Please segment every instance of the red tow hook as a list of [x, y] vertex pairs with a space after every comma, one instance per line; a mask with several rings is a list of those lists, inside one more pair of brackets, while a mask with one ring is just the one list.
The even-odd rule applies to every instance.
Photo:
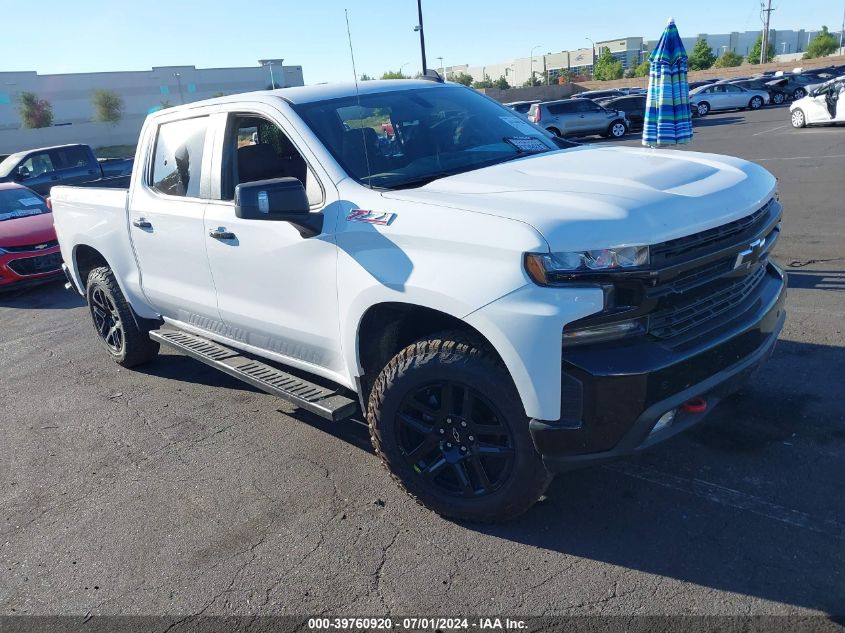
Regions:
[[701, 413], [707, 410], [707, 403], [705, 399], [700, 397], [696, 397], [687, 401], [681, 405], [681, 409], [686, 412], [695, 413]]

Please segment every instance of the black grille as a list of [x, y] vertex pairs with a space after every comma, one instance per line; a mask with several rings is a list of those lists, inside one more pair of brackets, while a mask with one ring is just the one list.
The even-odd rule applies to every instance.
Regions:
[[32, 275], [53, 272], [59, 270], [62, 262], [62, 257], [60, 252], [56, 252], [50, 254], [13, 260], [8, 263], [9, 268], [19, 275]]
[[58, 246], [58, 243], [55, 239], [50, 241], [21, 246], [0, 246], [2, 250], [12, 253], [17, 252], [34, 252], [46, 250]]
[[744, 233], [762, 229], [762, 225], [765, 223], [775, 199], [773, 198], [764, 206], [750, 215], [730, 223], [691, 235], [667, 241], [650, 247], [651, 266], [661, 266], [679, 259], [685, 259], [696, 256], [705, 251], [712, 251], [714, 247], [732, 240]]
[[649, 331], [652, 336], [661, 339], [670, 339], [682, 335], [707, 322], [732, 311], [745, 302], [761, 282], [766, 273], [766, 265], [762, 264], [757, 271], [731, 282], [717, 290], [709, 290], [705, 293], [697, 293], [696, 297], [676, 302], [669, 308], [655, 312], [650, 319]]

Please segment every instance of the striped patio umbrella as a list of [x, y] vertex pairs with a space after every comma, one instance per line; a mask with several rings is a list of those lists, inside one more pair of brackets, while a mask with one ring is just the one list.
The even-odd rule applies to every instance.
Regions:
[[650, 71], [642, 143], [647, 146], [665, 146], [689, 143], [693, 135], [689, 99], [687, 55], [674, 21], [671, 17], [657, 44], [649, 57]]

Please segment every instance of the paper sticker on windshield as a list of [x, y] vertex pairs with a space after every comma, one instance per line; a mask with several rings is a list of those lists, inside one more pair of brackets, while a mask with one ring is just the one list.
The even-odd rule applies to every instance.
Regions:
[[509, 116], [500, 116], [499, 118], [506, 123], [511, 126], [524, 135], [538, 135], [539, 130], [526, 121], [515, 116]]
[[507, 137], [503, 139], [512, 145], [521, 152], [544, 152], [549, 150], [550, 148], [538, 138], [534, 137], [529, 137], [521, 136], [519, 137]]
[[38, 198], [32, 197], [27, 198], [22, 198], [17, 201], [22, 205], [29, 207], [29, 206], [40, 205], [42, 204], [42, 200]]
[[355, 222], [359, 222], [377, 225], [389, 225], [397, 215], [394, 213], [382, 212], [360, 209], [352, 209], [347, 216], [347, 221]]

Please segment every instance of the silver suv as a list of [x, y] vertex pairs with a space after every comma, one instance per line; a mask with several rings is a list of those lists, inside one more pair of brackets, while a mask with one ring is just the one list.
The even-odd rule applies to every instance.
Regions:
[[528, 116], [529, 120], [557, 136], [583, 136], [599, 134], [606, 137], [619, 138], [623, 137], [631, 126], [625, 112], [605, 109], [589, 99], [580, 98], [547, 102], [531, 105]]

